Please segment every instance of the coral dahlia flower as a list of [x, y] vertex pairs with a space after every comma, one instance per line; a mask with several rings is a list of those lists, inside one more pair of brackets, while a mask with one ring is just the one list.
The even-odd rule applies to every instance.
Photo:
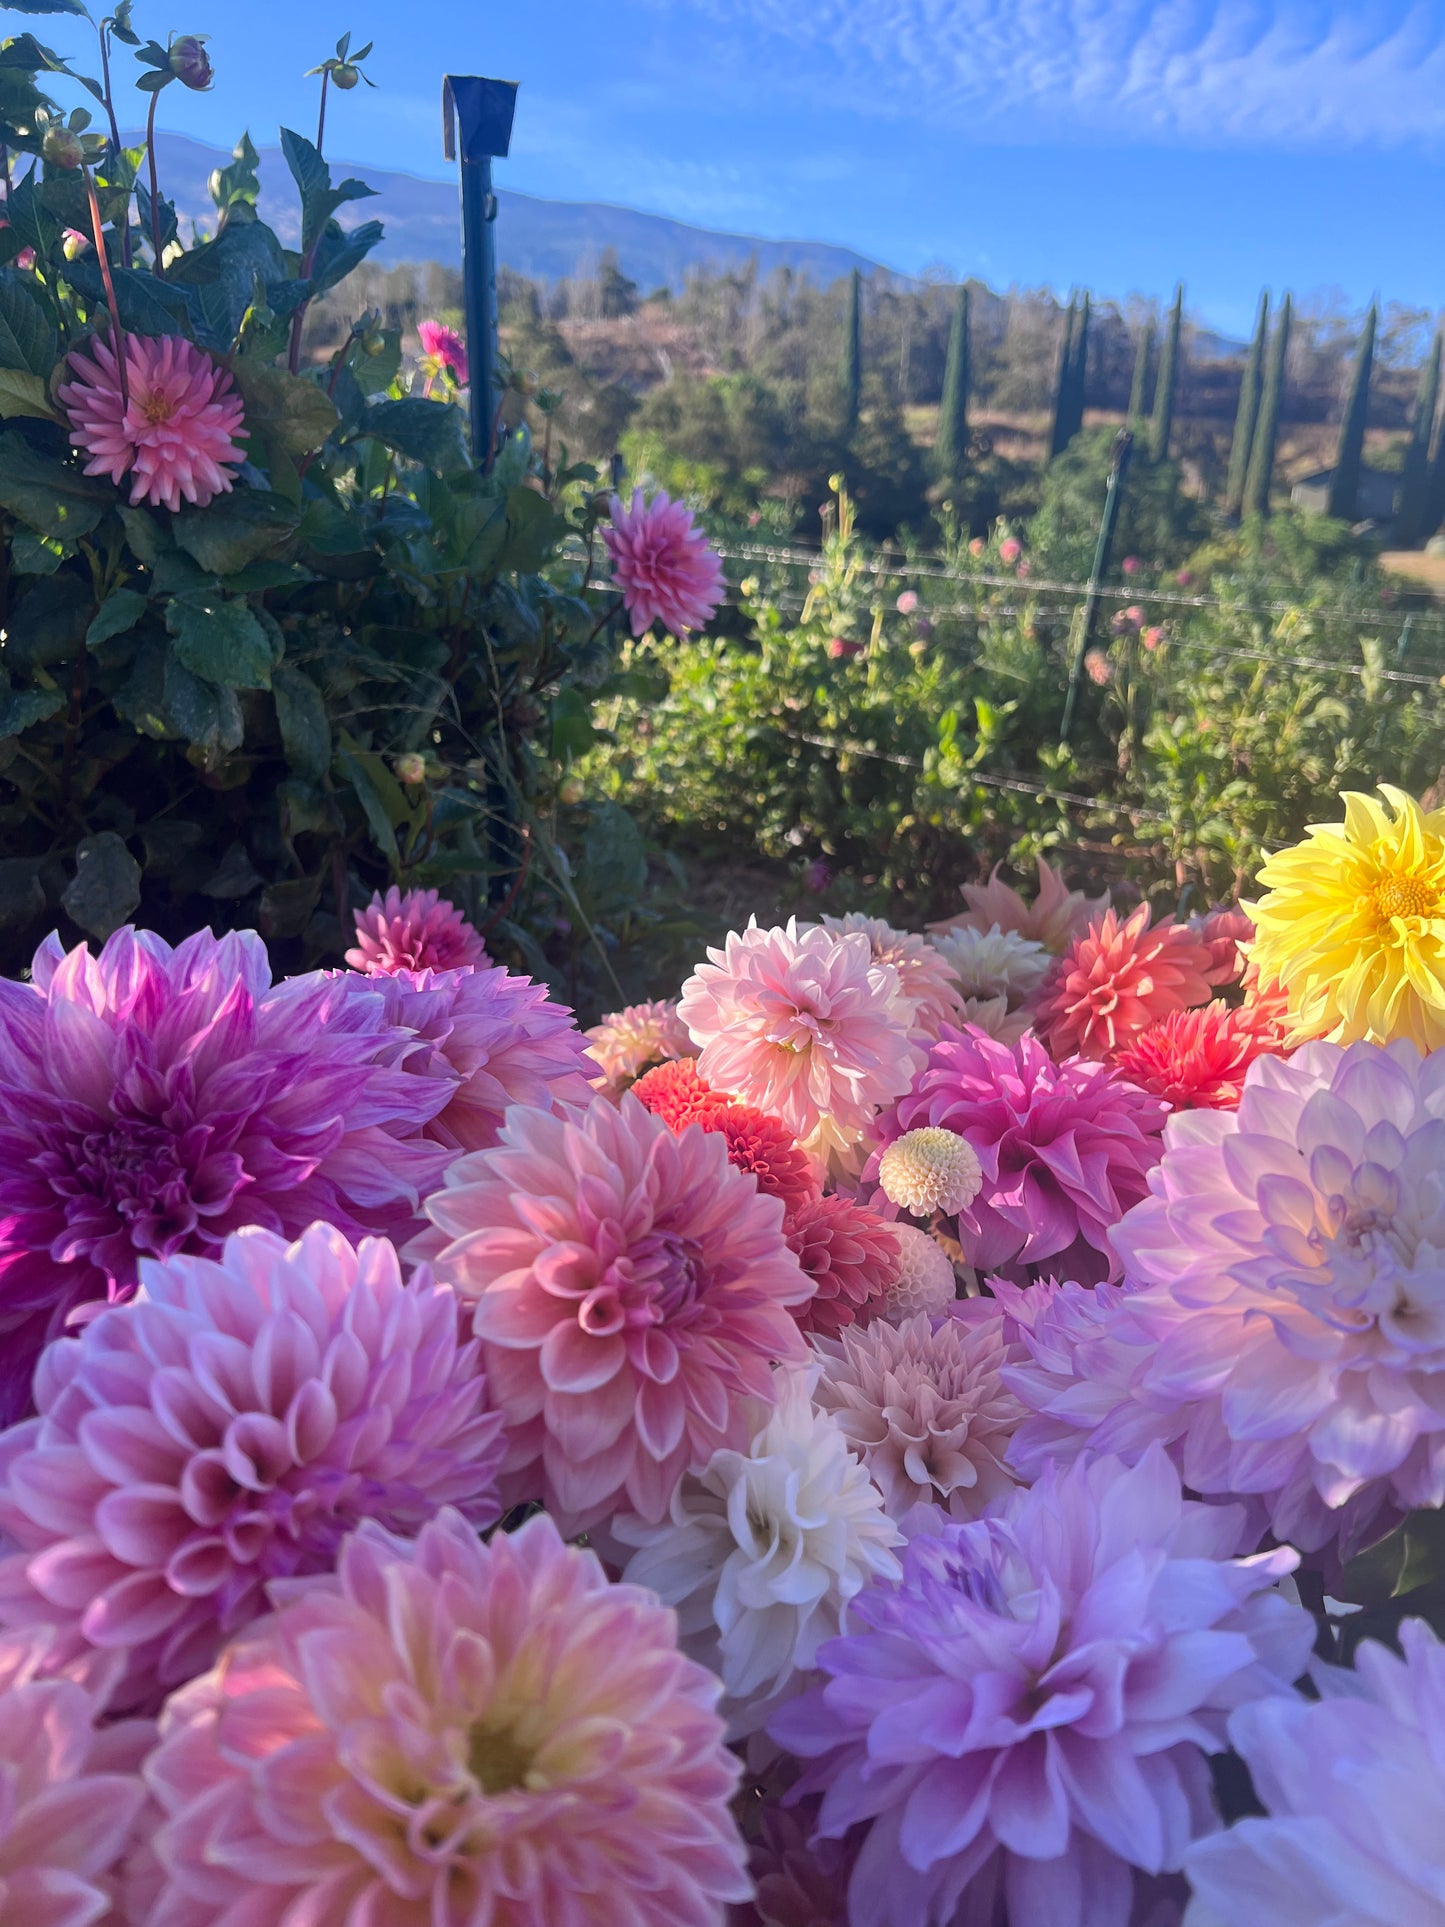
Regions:
[[717, 1134], [693, 1130], [674, 1134], [628, 1093], [617, 1106], [601, 1096], [575, 1117], [513, 1109], [496, 1149], [457, 1160], [426, 1209], [449, 1242], [438, 1251], [439, 1272], [473, 1308], [493, 1398], [509, 1424], [506, 1497], [540, 1498], [573, 1530], [598, 1522], [624, 1504], [649, 1520], [661, 1519], [684, 1472], [704, 1466], [716, 1449], [746, 1442], [741, 1399], [773, 1397], [771, 1363], [805, 1359], [806, 1347], [791, 1310], [812, 1288], [783, 1238], [782, 1205], [732, 1168]]
[[400, 971], [443, 970], [484, 966], [488, 961], [483, 939], [457, 908], [433, 890], [411, 890], [403, 893], [393, 884], [384, 897], [376, 893], [367, 907], [355, 914], [356, 946], [346, 952], [346, 962], [355, 970], [371, 975], [391, 974]]
[[1445, 810], [1425, 811], [1417, 801], [1393, 786], [1380, 785], [1383, 804], [1361, 794], [1345, 794], [1345, 823], [1311, 826], [1303, 842], [1268, 859], [1258, 874], [1264, 894], [1249, 908], [1258, 929], [1250, 960], [1261, 980], [1277, 979], [1287, 994], [1295, 1039], [1319, 1036], [1344, 1045], [1361, 1039], [1384, 1045], [1404, 1038], [1426, 1052], [1445, 1046]]
[[1059, 954], [1110, 904], [1107, 891], [1096, 900], [1066, 888], [1061, 875], [1042, 858], [1038, 859], [1038, 889], [1031, 904], [1015, 889], [999, 879], [999, 865], [992, 870], [986, 884], [961, 886], [967, 909], [953, 918], [928, 926], [930, 932], [945, 933], [956, 928], [973, 928], [986, 933], [994, 926], [1040, 944], [1055, 955]]
[[632, 1006], [603, 1016], [600, 1022], [585, 1031], [588, 1054], [601, 1069], [600, 1086], [620, 1092], [651, 1067], [695, 1055], [696, 1048], [678, 1014], [676, 1002], [654, 1001]]
[[714, 1708], [718, 1682], [677, 1651], [673, 1615], [637, 1587], [609, 1585], [594, 1554], [566, 1545], [545, 1516], [482, 1544], [463, 1518], [445, 1511], [410, 1544], [366, 1523], [343, 1546], [335, 1586], [300, 1589], [168, 1704], [145, 1777], [165, 1816], [154, 1842], [163, 1880], [149, 1927], [275, 1927], [304, 1919], [310, 1927], [583, 1927], [719, 1927], [727, 1902], [747, 1897], [744, 1853], [727, 1805], [739, 1775]]
[[128, 399], [123, 398], [118, 361], [112, 344], [98, 335], [68, 358], [69, 379], [57, 388], [57, 398], [66, 413], [73, 442], [88, 458], [84, 472], [120, 483], [131, 475], [130, 501], [179, 511], [184, 501], [200, 508], [234, 487], [233, 469], [245, 460], [244, 406], [227, 370], [179, 334], [154, 337], [131, 334], [123, 338]]
[[1149, 907], [1144, 904], [1122, 923], [1111, 908], [1076, 937], [1057, 965], [1033, 1008], [1034, 1026], [1058, 1060], [1076, 1055], [1105, 1060], [1128, 1046], [1139, 1034], [1173, 1012], [1207, 1002], [1211, 994], [1209, 953], [1187, 925], [1166, 921], [1151, 927]]
[[141, 1258], [215, 1252], [232, 1230], [253, 1222], [290, 1235], [321, 1219], [353, 1238], [415, 1230], [420, 1197], [439, 1183], [448, 1152], [420, 1135], [454, 1088], [455, 1079], [416, 1077], [393, 1061], [409, 1047], [389, 1023], [384, 997], [361, 980], [315, 974], [273, 986], [266, 949], [254, 933], [193, 935], [173, 951], [160, 937], [126, 927], [93, 956], [83, 943], [67, 954], [53, 937], [35, 955], [30, 983], [0, 981], [0, 1421], [20, 1416], [38, 1349], [85, 1302], [130, 1296]]
[[503, 1451], [500, 1418], [488, 1409], [476, 1340], [462, 1341], [457, 1299], [421, 1272], [404, 1284], [393, 1247], [372, 1239], [354, 1249], [338, 1231], [316, 1224], [294, 1245], [258, 1227], [235, 1233], [215, 1260], [185, 1257], [143, 1267], [144, 1294], [133, 1304], [104, 1310], [79, 1335], [50, 1345], [35, 1376], [38, 1415], [0, 1438], [0, 1623], [54, 1626], [67, 1637], [54, 1658], [63, 1664], [93, 1648], [126, 1657], [126, 1677], [113, 1702], [154, 1712], [166, 1692], [211, 1665], [222, 1644], [265, 1610], [269, 1581], [331, 1571], [341, 1539], [362, 1517], [413, 1534], [444, 1504], [456, 1504], [477, 1528], [499, 1517], [496, 1482]]
[[896, 1228], [868, 1209], [842, 1194], [829, 1194], [791, 1210], [786, 1222], [787, 1241], [814, 1287], [813, 1295], [794, 1310], [805, 1331], [833, 1334], [856, 1322], [866, 1323], [899, 1280], [899, 1241]]
[[752, 1107], [740, 1104], [711, 1091], [698, 1076], [694, 1059], [683, 1057], [648, 1070], [631, 1088], [650, 1113], [661, 1117], [675, 1133], [693, 1124], [723, 1137], [731, 1165], [753, 1176], [761, 1193], [780, 1198], [789, 1213], [817, 1199], [822, 1188], [815, 1166], [781, 1122]]
[[1215, 1001], [1195, 1009], [1175, 1011], [1141, 1033], [1112, 1060], [1118, 1074], [1169, 1103], [1175, 1110], [1237, 1108], [1249, 1066], [1262, 1054], [1283, 1055], [1287, 1047], [1281, 1029], [1249, 1008], [1232, 1008]]
[[645, 503], [641, 489], [635, 489], [630, 507], [613, 495], [610, 506], [611, 522], [601, 532], [611, 561], [614, 585], [621, 592], [634, 636], [642, 636], [656, 621], [673, 634], [703, 627], [723, 600], [725, 585], [721, 563], [687, 507], [661, 491]]

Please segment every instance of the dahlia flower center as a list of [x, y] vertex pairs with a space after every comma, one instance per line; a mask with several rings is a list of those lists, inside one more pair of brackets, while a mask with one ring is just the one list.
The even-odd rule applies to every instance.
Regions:
[[510, 1729], [476, 1725], [469, 1731], [467, 1762], [470, 1773], [485, 1793], [490, 1796], [526, 1788], [531, 1784], [534, 1756], [531, 1749], [523, 1745], [516, 1733]]
[[694, 1241], [666, 1232], [652, 1232], [633, 1246], [626, 1256], [610, 1265], [600, 1286], [586, 1296], [579, 1315], [583, 1328], [597, 1336], [610, 1336], [625, 1329], [641, 1329], [687, 1319], [704, 1291], [706, 1275], [700, 1248]]
[[1388, 922], [1396, 918], [1434, 918], [1441, 914], [1440, 892], [1437, 886], [1422, 877], [1393, 873], [1382, 877], [1373, 887], [1372, 900], [1381, 922]]
[[40, 1162], [57, 1193], [86, 1200], [111, 1220], [110, 1232], [123, 1234], [135, 1249], [167, 1257], [177, 1250], [196, 1226], [197, 1211], [192, 1192], [192, 1171], [173, 1132], [162, 1126], [131, 1118], [118, 1118], [105, 1129], [89, 1132], [72, 1139], [65, 1155], [42, 1158]]
[[152, 388], [137, 398], [139, 410], [146, 423], [152, 426], [158, 426], [170, 421], [175, 413], [175, 407], [169, 396], [162, 390]]

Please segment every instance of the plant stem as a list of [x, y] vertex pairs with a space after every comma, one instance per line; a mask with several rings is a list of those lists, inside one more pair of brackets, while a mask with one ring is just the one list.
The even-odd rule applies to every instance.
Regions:
[[[123, 148], [113, 101], [109, 54], [109, 37], [106, 25], [102, 22], [98, 29], [103, 78], [103, 100], [109, 123], [113, 145], [119, 162]], [[122, 252], [122, 265], [128, 270], [132, 264], [132, 246], [128, 199], [121, 240]]]
[[161, 241], [161, 223], [159, 207], [158, 177], [154, 137], [154, 126], [158, 97], [158, 91], [151, 94], [147, 125], [147, 139], [151, 216], [152, 244], [154, 258], [153, 271], [157, 279], [164, 279], [163, 252]]
[[128, 408], [129, 401], [125, 338], [121, 326], [118, 304], [105, 239], [98, 198], [89, 167], [82, 162], [82, 172], [87, 192], [94, 240], [111, 322], [111, 346], [115, 355], [123, 406]]
[[322, 155], [323, 149], [329, 70], [323, 70], [318, 121], [318, 129], [316, 143], [318, 156]]

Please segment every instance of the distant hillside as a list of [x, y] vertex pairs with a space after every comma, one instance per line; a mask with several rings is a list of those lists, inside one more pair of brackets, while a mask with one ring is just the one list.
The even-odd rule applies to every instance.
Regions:
[[[826, 285], [856, 268], [871, 274], [879, 265], [845, 248], [804, 241], [778, 241], [705, 230], [659, 216], [604, 204], [547, 200], [503, 188], [499, 190], [498, 247], [500, 262], [530, 279], [549, 282], [594, 270], [601, 251], [614, 248], [622, 270], [645, 291], [662, 285], [680, 289], [688, 269], [742, 262], [755, 255], [763, 275], [784, 266]], [[415, 260], [460, 266], [458, 187], [352, 161], [332, 160], [333, 178], [353, 174], [377, 189], [378, 199], [344, 207], [340, 218], [348, 225], [375, 217], [383, 220], [387, 236], [373, 258], [386, 265]], [[212, 169], [230, 161], [229, 153], [182, 136], [162, 132], [156, 141], [163, 194], [174, 200], [184, 223], [215, 219], [206, 184]], [[292, 181], [278, 146], [260, 148], [264, 218], [292, 246], [299, 235], [299, 210]]]

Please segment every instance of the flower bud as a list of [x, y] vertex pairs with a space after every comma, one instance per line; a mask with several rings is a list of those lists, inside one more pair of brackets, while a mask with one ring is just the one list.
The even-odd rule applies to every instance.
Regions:
[[334, 65], [331, 71], [331, 80], [333, 85], [343, 91], [350, 91], [358, 85], [360, 78], [359, 68], [352, 64], [344, 62]]
[[212, 67], [204, 45], [206, 36], [182, 35], [171, 41], [168, 53], [168, 62], [171, 73], [189, 89], [195, 91], [204, 91], [210, 88], [214, 77]]
[[581, 778], [569, 775], [559, 786], [559, 798], [564, 805], [575, 806], [581, 803], [585, 796], [585, 785]]
[[80, 136], [65, 126], [54, 125], [47, 129], [42, 142], [42, 155], [45, 162], [52, 167], [68, 170], [78, 169], [83, 161], [84, 152]]
[[425, 758], [419, 752], [411, 752], [400, 755], [395, 759], [394, 768], [397, 779], [404, 785], [417, 786], [424, 784], [426, 777]]

